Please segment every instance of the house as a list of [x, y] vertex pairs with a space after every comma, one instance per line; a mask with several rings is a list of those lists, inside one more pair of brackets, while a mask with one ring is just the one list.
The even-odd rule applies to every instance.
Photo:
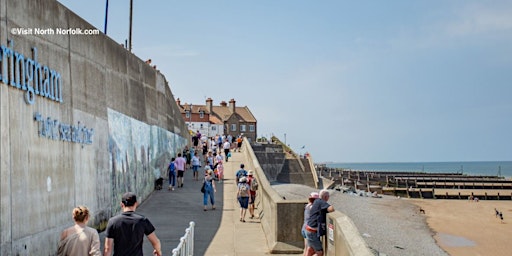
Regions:
[[218, 135], [230, 135], [234, 137], [242, 134], [250, 140], [255, 142], [257, 135], [257, 121], [247, 106], [241, 107], [236, 107], [236, 101], [232, 98], [227, 104], [224, 100], [218, 106], [214, 106], [211, 98], [206, 99], [205, 105], [185, 104], [182, 105], [180, 100], [178, 97], [177, 102], [184, 120], [192, 133], [198, 131], [202, 134], [211, 137]]

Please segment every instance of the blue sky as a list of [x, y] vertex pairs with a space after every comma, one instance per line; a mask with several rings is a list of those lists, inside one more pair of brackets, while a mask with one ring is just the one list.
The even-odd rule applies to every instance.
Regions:
[[[144, 60], [150, 58], [168, 80], [175, 97], [186, 103], [204, 104], [205, 98], [212, 97], [215, 105], [234, 98], [239, 106], [248, 106], [258, 120], [258, 136], [273, 134], [284, 140], [299, 153], [310, 152], [315, 161], [360, 162], [457, 161], [512, 160], [512, 1], [309, 1], [305, 0], [257, 1], [148, 1], [134, 0], [133, 25], [133, 53]], [[108, 36], [122, 44], [128, 38], [129, 0], [109, 2]], [[76, 1], [60, 0], [67, 7], [103, 32], [105, 9], [105, 0]]]

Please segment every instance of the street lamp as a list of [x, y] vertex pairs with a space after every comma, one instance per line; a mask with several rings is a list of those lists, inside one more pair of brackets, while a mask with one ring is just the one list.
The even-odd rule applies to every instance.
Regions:
[[192, 124], [191, 120], [192, 116], [192, 105], [190, 102], [189, 107], [189, 125], [192, 129]]

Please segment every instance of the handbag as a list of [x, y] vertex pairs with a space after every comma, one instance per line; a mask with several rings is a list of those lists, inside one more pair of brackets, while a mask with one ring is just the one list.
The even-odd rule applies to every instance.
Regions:
[[200, 191], [202, 192], [200, 193], [205, 193], [205, 182], [203, 182], [202, 186]]

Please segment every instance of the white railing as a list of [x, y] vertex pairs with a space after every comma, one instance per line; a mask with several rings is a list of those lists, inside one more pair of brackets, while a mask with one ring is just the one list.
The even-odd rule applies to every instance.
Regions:
[[185, 231], [185, 235], [180, 238], [180, 242], [178, 246], [174, 249], [172, 251], [172, 256], [193, 256], [194, 254], [193, 249], [194, 251], [194, 228], [195, 224], [193, 221], [189, 223], [190, 225]]

